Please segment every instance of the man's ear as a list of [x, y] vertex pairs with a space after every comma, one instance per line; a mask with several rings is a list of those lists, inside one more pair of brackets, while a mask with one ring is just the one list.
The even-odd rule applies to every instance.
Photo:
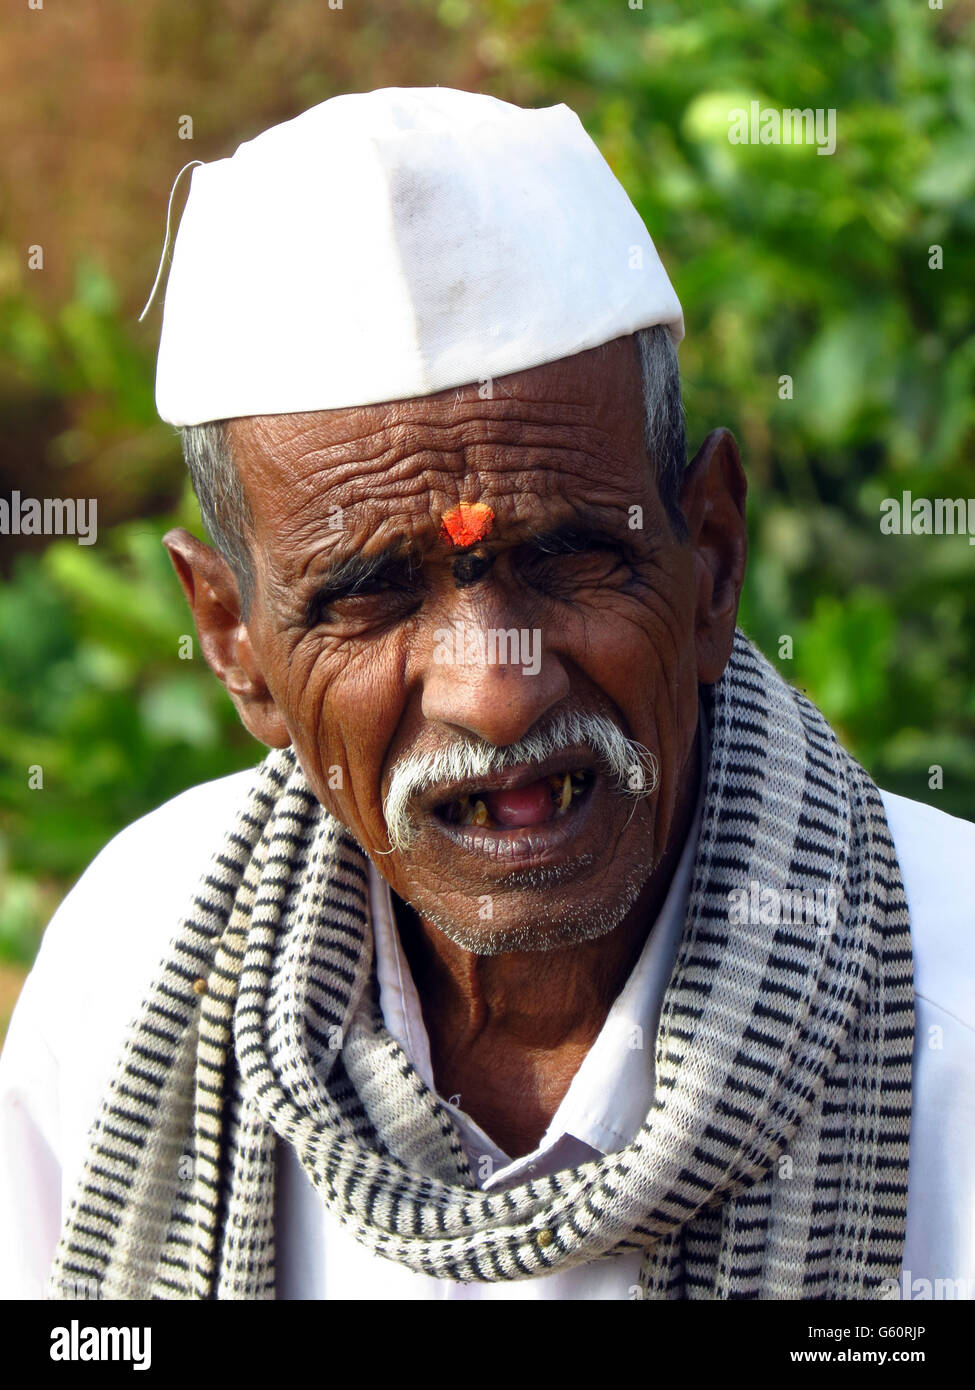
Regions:
[[726, 428], [712, 430], [689, 465], [682, 490], [681, 504], [694, 554], [696, 589], [696, 638], [699, 681], [705, 685], [718, 681], [730, 657], [747, 555], [745, 508], [746, 482], [735, 439]]
[[231, 568], [220, 554], [181, 528], [167, 532], [163, 540], [192, 612], [204, 657], [210, 667], [226, 688], [246, 728], [261, 742], [271, 747], [282, 748], [292, 743], [287, 728], [268, 688], [252, 645], [247, 625], [242, 621], [239, 589]]

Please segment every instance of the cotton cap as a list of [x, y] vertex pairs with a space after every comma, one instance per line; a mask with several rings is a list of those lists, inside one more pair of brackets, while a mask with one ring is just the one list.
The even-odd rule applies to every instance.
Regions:
[[565, 105], [526, 110], [492, 97], [441, 88], [392, 88], [335, 97], [241, 145], [232, 157], [195, 167], [172, 257], [157, 366], [156, 401], [160, 416], [177, 427], [230, 417], [310, 411], [417, 397], [548, 363], [655, 324], [666, 324], [676, 344], [683, 335], [682, 309], [642, 220], [575, 114]]

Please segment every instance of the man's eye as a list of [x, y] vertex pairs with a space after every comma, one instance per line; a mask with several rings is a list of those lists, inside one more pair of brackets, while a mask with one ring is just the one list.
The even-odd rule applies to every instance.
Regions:
[[622, 565], [627, 562], [623, 547], [611, 541], [588, 540], [570, 548], [548, 551], [536, 547], [527, 553], [519, 566], [529, 583], [553, 592], [579, 584], [587, 584], [605, 581]]
[[381, 623], [401, 619], [418, 605], [421, 596], [413, 584], [408, 586], [391, 579], [377, 578], [361, 582], [353, 591], [326, 601], [317, 612], [315, 624], [340, 626], [344, 623]]
[[368, 598], [379, 595], [403, 592], [405, 586], [387, 577], [376, 577], [364, 581], [343, 598], [347, 599]]

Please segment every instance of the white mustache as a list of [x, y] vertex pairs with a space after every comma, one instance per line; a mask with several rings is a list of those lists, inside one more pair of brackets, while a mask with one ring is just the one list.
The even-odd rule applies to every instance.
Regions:
[[432, 753], [410, 755], [395, 767], [382, 805], [392, 851], [408, 850], [418, 833], [413, 812], [416, 797], [438, 786], [470, 781], [478, 782], [523, 764], [539, 763], [561, 751], [583, 745], [590, 748], [610, 778], [614, 790], [635, 800], [650, 795], [657, 788], [658, 764], [654, 754], [643, 745], [625, 736], [613, 721], [599, 714], [561, 713], [545, 730], [533, 731], [516, 743], [501, 748], [481, 740], [457, 741]]

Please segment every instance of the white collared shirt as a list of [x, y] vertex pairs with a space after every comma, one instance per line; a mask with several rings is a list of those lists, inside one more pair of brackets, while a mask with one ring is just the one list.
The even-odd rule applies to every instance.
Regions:
[[[44, 1291], [61, 1223], [84, 1160], [89, 1127], [117, 1060], [124, 1034], [155, 974], [179, 918], [250, 778], [249, 772], [193, 788], [127, 828], [102, 851], [55, 913], [15, 1011], [0, 1062], [0, 1297], [38, 1298]], [[925, 1297], [943, 1280], [975, 1297], [975, 910], [975, 826], [900, 797], [882, 794], [910, 905], [914, 954], [916, 1021], [908, 1225], [903, 1274], [905, 1293]], [[550, 1172], [623, 1147], [632, 1140], [652, 1101], [653, 1039], [682, 924], [697, 823], [645, 948], [535, 1152], [511, 1162], [458, 1107], [454, 1111], [482, 1188], [495, 1188], [525, 1179], [527, 1171]], [[496, 1284], [465, 1284], [436, 1280], [368, 1253], [324, 1208], [290, 1150], [283, 1150], [279, 1165], [277, 1238], [279, 1296], [310, 1299], [607, 1299], [632, 1297], [640, 1255], [629, 1254], [528, 1280]], [[374, 874], [371, 891], [382, 1006], [387, 1024], [431, 1084], [429, 1047], [419, 1002], [399, 941], [385, 883]]]

